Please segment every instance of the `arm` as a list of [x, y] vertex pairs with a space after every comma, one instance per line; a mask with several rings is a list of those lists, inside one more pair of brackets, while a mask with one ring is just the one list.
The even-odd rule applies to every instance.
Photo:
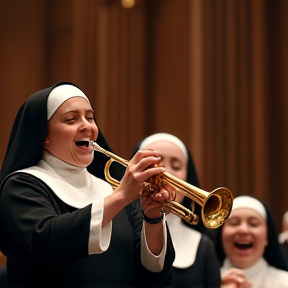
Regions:
[[[160, 158], [155, 155], [154, 151], [148, 150], [139, 150], [131, 160], [127, 167], [124, 175], [118, 186], [113, 193], [105, 198], [104, 207], [104, 212], [102, 226], [104, 227], [108, 223], [126, 206], [131, 203], [135, 200], [140, 197], [142, 190], [144, 182], [151, 177], [164, 171], [164, 167], [155, 167], [155, 164], [159, 164]], [[159, 203], [155, 203], [152, 208], [159, 207], [155, 214], [159, 215], [161, 208]], [[161, 198], [160, 194], [162, 195], [166, 191], [161, 191], [163, 192], [158, 194]], [[162, 197], [167, 200], [166, 194]], [[151, 201], [155, 201], [155, 197], [154, 199]]]
[[[172, 282], [170, 282], [172, 279], [171, 275], [172, 271], [172, 264], [175, 258], [175, 253], [168, 228], [166, 222], [165, 224], [165, 219], [161, 222], [164, 227], [163, 229], [166, 231], [165, 238], [166, 238], [165, 253], [162, 251], [161, 255], [157, 256], [151, 253], [151, 252], [147, 246], [145, 237], [143, 240], [145, 222], [143, 222], [143, 216], [141, 210], [142, 203], [140, 197], [130, 205], [127, 206], [130, 221], [134, 232], [135, 238], [135, 256], [138, 278], [140, 287], [168, 287], [172, 286]], [[146, 254], [145, 257], [148, 260], [147, 263], [143, 263], [143, 254]], [[158, 272], [154, 271], [153, 267], [157, 267]], [[160, 270], [159, 268], [160, 264], [162, 265]]]
[[[105, 198], [103, 222], [102, 223], [103, 227], [108, 223], [127, 205], [137, 199], [142, 191], [144, 182], [151, 177], [164, 171], [164, 167], [156, 167], [155, 165], [159, 163], [160, 159], [152, 150], [139, 150], [130, 161], [127, 167], [124, 175], [118, 187], [115, 189], [114, 193]], [[161, 202], [165, 202], [170, 198], [169, 194], [166, 190], [162, 189], [157, 195], [142, 195], [142, 209], [149, 218], [159, 217], [161, 214], [162, 206]], [[155, 255], [159, 255], [164, 246], [164, 231], [162, 223], [158, 223], [160, 224], [146, 225], [145, 226], [146, 241], [150, 251]]]

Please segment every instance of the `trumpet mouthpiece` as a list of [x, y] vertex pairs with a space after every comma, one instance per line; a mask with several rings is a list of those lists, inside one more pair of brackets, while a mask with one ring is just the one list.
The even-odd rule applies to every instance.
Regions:
[[95, 150], [100, 150], [101, 148], [97, 143], [91, 140], [80, 140], [82, 141], [77, 141], [76, 144], [77, 146], [81, 146], [90, 147], [94, 149]]
[[87, 143], [87, 146], [85, 147], [90, 147], [97, 151], [101, 152], [105, 154], [104, 152], [106, 151], [100, 146], [100, 145], [95, 142], [91, 140], [90, 141], [86, 140], [88, 141], [83, 141]]

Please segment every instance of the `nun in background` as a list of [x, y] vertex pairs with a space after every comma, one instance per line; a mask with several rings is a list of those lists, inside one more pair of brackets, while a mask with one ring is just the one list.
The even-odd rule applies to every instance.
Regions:
[[239, 196], [234, 199], [233, 206], [230, 216], [225, 222], [223, 226], [219, 228], [219, 238], [216, 247], [219, 259], [222, 265], [221, 271], [222, 283], [221, 287], [266, 288], [288, 288], [288, 270], [278, 239], [274, 223], [273, 218], [267, 206], [256, 198], [249, 196]]
[[[214, 244], [212, 240], [215, 235], [213, 230], [210, 234], [208, 230], [211, 230], [205, 227], [201, 219], [201, 206], [179, 192], [176, 192], [176, 201], [195, 213], [199, 218], [198, 225], [193, 225], [189, 224], [184, 220], [177, 216], [171, 213], [166, 216], [168, 225], [175, 251], [175, 260], [173, 264], [173, 287], [178, 288], [213, 288], [220, 287], [221, 280], [220, 273], [220, 267], [215, 250]], [[199, 187], [198, 181], [192, 157], [186, 146], [180, 139], [173, 135], [166, 133], [156, 133], [142, 140], [134, 149], [134, 153], [140, 149], [153, 149], [161, 158], [160, 165], [162, 165], [168, 173], [194, 186]]]
[[[94, 112], [87, 97], [76, 85], [66, 82], [61, 82], [52, 87], [36, 92], [25, 101], [18, 112], [11, 133], [0, 177], [0, 220], [1, 250], [7, 257], [7, 287], [50, 287], [71, 287], [75, 288], [92, 287], [161, 287], [164, 280], [169, 276], [174, 258], [174, 250], [166, 225], [161, 202], [169, 201], [169, 193], [163, 189], [155, 196], [140, 199], [139, 195], [146, 179], [163, 171], [163, 167], [154, 167], [160, 161], [153, 151], [140, 151], [130, 162], [119, 185], [115, 190], [105, 181], [104, 170], [107, 158], [104, 154], [95, 152], [87, 145], [87, 141], [96, 141], [102, 148], [111, 151], [94, 119]], [[123, 173], [119, 166], [111, 167], [111, 175], [118, 179]], [[147, 220], [153, 223], [143, 222], [142, 208]]]

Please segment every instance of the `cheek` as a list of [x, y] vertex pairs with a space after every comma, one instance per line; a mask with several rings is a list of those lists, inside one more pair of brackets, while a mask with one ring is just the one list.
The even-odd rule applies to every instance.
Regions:
[[97, 124], [95, 124], [92, 129], [93, 129], [93, 132], [94, 136], [93, 134], [94, 138], [93, 136], [94, 139], [92, 140], [96, 141], [97, 137], [98, 137], [99, 131], [98, 127], [95, 125]]
[[222, 237], [221, 235], [222, 240], [222, 243], [225, 251], [225, 246], [227, 250], [227, 246], [228, 247], [232, 245], [233, 245], [233, 237], [234, 233], [232, 228], [231, 230], [230, 227], [223, 227], [222, 232]]
[[182, 170], [175, 171], [175, 169], [173, 173], [174, 174], [170, 173], [179, 179], [185, 181], [187, 181], [187, 175], [186, 171]]
[[266, 249], [264, 248], [268, 245], [267, 232], [268, 231], [260, 231], [256, 237], [257, 237], [259, 243], [263, 249], [264, 250]]

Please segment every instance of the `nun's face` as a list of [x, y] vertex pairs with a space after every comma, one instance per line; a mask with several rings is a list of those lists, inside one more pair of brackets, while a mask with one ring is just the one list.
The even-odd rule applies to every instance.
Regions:
[[82, 97], [73, 97], [64, 102], [56, 111], [48, 122], [48, 133], [45, 141], [44, 148], [52, 154], [62, 160], [68, 163], [76, 166], [85, 167], [91, 163], [93, 159], [92, 148], [79, 145], [79, 141], [88, 140], [96, 140], [98, 133], [98, 128], [94, 121], [94, 113], [89, 103]]
[[[160, 166], [164, 166], [166, 171], [172, 175], [184, 181], [188, 180], [187, 179], [187, 162], [185, 157], [182, 151], [179, 146], [174, 143], [169, 141], [162, 140], [151, 144], [144, 149], [154, 149], [161, 158]], [[175, 201], [182, 203], [184, 196], [182, 193], [177, 192]]]
[[224, 250], [227, 257], [235, 268], [245, 269], [250, 267], [258, 261], [263, 256], [265, 248], [268, 243], [267, 236], [267, 229], [266, 220], [256, 210], [249, 208], [237, 208], [231, 212], [230, 217], [225, 222], [222, 232], [222, 241]]

